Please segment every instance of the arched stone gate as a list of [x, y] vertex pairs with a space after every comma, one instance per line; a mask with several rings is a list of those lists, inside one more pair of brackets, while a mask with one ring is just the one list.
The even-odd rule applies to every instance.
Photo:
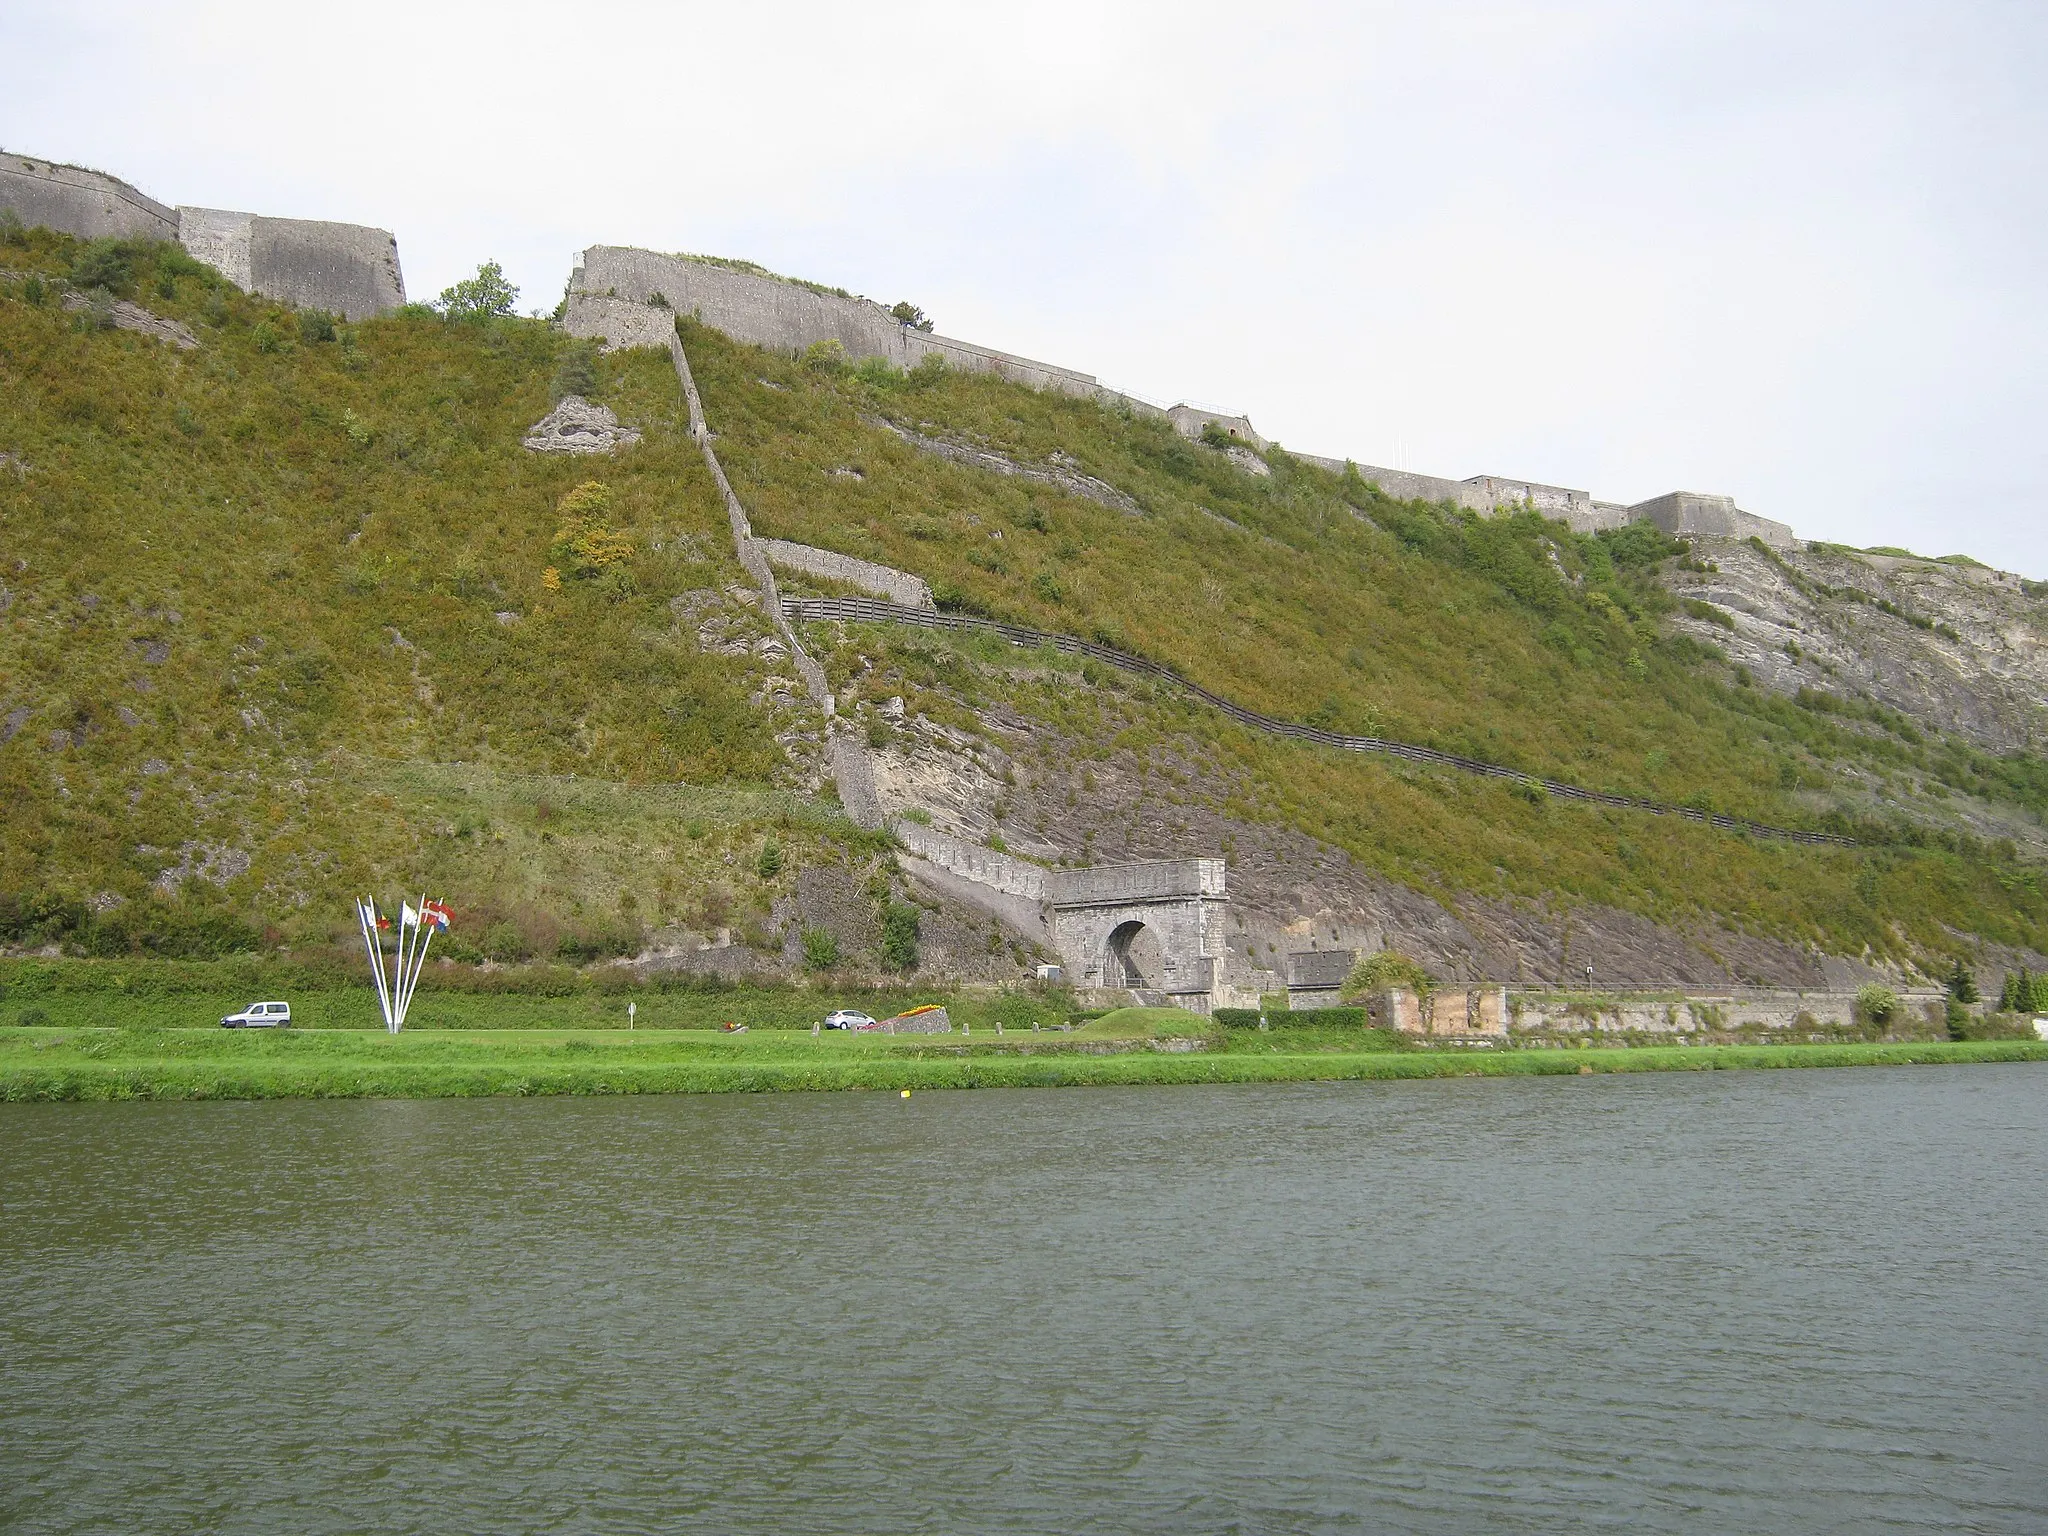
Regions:
[[1078, 986], [1156, 991], [1185, 1006], [1207, 1013], [1225, 950], [1228, 900], [1224, 859], [1188, 859], [1141, 862], [1045, 872], [1045, 896], [1052, 944]]

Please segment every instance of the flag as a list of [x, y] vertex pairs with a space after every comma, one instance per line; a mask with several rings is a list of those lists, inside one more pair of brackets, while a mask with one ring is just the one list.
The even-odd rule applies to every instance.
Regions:
[[424, 901], [421, 911], [422, 920], [440, 930], [447, 931], [453, 916], [443, 903], [436, 901]]
[[401, 920], [403, 927], [409, 928], [418, 926], [420, 919], [420, 914], [408, 903], [402, 902], [402, 911]]
[[378, 912], [375, 916], [375, 927], [381, 931], [388, 931], [391, 927], [390, 919]]

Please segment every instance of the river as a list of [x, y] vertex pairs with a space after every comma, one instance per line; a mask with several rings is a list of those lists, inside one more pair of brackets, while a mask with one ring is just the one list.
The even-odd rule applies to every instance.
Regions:
[[1307, 1532], [2048, 1530], [2048, 1065], [1253, 1086], [588, 1099], [0, 1106], [0, 1529], [39, 1532]]

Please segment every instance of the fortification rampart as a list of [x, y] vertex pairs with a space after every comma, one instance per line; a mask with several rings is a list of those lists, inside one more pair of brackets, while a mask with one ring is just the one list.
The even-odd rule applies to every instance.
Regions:
[[24, 222], [86, 239], [117, 238], [176, 241], [241, 289], [305, 308], [324, 309], [354, 321], [393, 311], [406, 300], [394, 236], [388, 231], [332, 222], [273, 218], [239, 212], [187, 207], [174, 209], [103, 173], [0, 151], [0, 208], [11, 211]]
[[940, 356], [949, 367], [995, 374], [1029, 386], [1090, 398], [1118, 398], [1090, 375], [905, 326], [878, 304], [711, 262], [636, 249], [598, 245], [585, 250], [571, 278], [565, 325], [575, 335], [611, 334], [601, 327], [621, 322], [615, 306], [601, 301], [661, 302], [743, 342], [785, 352], [798, 352], [821, 342], [836, 341], [853, 361], [877, 357], [906, 370], [929, 356]]
[[240, 288], [301, 307], [328, 310], [354, 322], [393, 311], [406, 301], [395, 239], [389, 231], [333, 222], [273, 218], [233, 211], [183, 207], [178, 210], [178, 238], [190, 254], [214, 267]]
[[84, 239], [125, 238], [173, 240], [177, 239], [177, 211], [148, 197], [133, 186], [103, 173], [0, 151], [0, 208], [12, 211], [24, 225], [39, 226]]

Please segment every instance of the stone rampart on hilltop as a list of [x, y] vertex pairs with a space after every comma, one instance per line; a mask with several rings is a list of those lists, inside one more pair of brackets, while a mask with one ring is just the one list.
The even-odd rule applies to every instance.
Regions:
[[305, 308], [325, 309], [353, 321], [391, 312], [406, 301], [395, 240], [389, 231], [333, 222], [272, 218], [238, 212], [163, 205], [126, 183], [101, 173], [0, 151], [0, 209], [12, 210], [23, 222], [85, 239], [115, 238], [175, 241], [241, 289]]
[[572, 276], [564, 326], [574, 335], [615, 337], [605, 327], [623, 325], [616, 300], [644, 305], [658, 298], [678, 313], [690, 315], [740, 341], [783, 352], [798, 352], [820, 342], [837, 341], [853, 361], [877, 357], [906, 370], [929, 356], [941, 356], [950, 368], [992, 373], [1033, 387], [1096, 399], [1123, 398], [1102, 388], [1093, 376], [902, 325], [879, 304], [704, 260], [599, 244], [586, 249]]
[[406, 301], [395, 239], [389, 231], [333, 222], [273, 218], [234, 211], [180, 207], [178, 237], [190, 254], [214, 267], [240, 288], [301, 307], [330, 311], [354, 322], [392, 311]]
[[121, 238], [176, 240], [178, 213], [119, 179], [94, 171], [0, 151], [0, 208], [12, 211], [25, 225], [39, 226], [84, 239]]

